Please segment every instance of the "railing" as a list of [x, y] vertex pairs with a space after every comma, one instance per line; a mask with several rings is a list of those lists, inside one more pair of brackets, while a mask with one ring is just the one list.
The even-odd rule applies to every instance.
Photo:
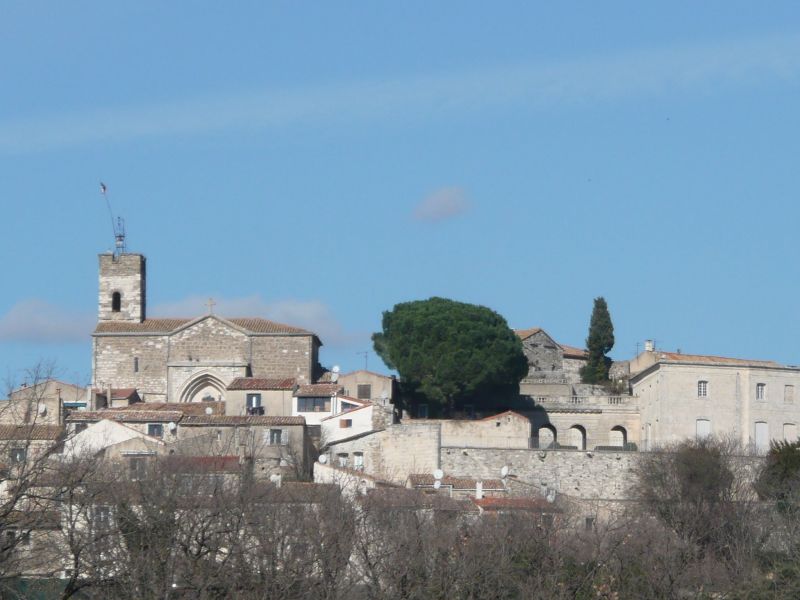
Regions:
[[601, 396], [597, 395], [585, 396], [571, 395], [573, 396], [530, 396], [536, 404], [545, 405], [590, 406], [594, 407], [599, 406], [625, 406], [635, 404], [636, 397], [624, 395], [615, 395]]

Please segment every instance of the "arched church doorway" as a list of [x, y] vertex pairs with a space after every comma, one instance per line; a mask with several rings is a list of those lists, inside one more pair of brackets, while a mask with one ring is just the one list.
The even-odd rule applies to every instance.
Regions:
[[194, 376], [184, 387], [180, 397], [180, 402], [213, 402], [224, 401], [226, 387], [222, 380], [211, 373], [203, 373]]

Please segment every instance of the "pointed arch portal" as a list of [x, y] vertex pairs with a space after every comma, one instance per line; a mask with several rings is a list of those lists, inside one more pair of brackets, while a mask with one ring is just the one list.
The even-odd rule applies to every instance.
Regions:
[[224, 401], [226, 386], [220, 378], [209, 372], [205, 372], [194, 376], [184, 387], [180, 395], [180, 402]]

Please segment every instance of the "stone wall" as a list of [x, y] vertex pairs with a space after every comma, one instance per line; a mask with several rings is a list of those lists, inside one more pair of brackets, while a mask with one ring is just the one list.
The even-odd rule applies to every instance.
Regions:
[[249, 351], [248, 336], [240, 331], [215, 318], [208, 318], [174, 334], [170, 338], [170, 361], [187, 362], [211, 362], [215, 361], [238, 362], [249, 362]]
[[296, 378], [300, 384], [313, 382], [313, 374], [317, 359], [317, 343], [312, 336], [279, 336], [255, 336], [251, 338], [252, 348], [251, 352], [252, 376], [260, 378]]
[[[146, 272], [146, 260], [144, 256], [139, 254], [124, 254], [117, 256], [110, 254], [100, 254], [99, 259], [99, 288], [98, 319], [112, 321], [118, 320], [140, 322], [145, 319], [146, 311]], [[114, 312], [112, 305], [112, 299], [115, 292], [120, 293], [120, 311]]]
[[438, 424], [427, 424], [421, 425], [412, 424], [408, 425], [395, 425], [384, 430], [350, 440], [331, 444], [327, 453], [332, 464], [337, 465], [337, 456], [347, 454], [349, 466], [353, 466], [355, 453], [362, 453], [364, 472], [381, 479], [404, 484], [409, 474], [416, 473], [432, 473], [439, 465], [440, 428]]
[[[110, 386], [117, 388], [136, 388], [143, 400], [152, 402], [167, 401], [167, 363], [169, 352], [169, 336], [119, 336], [94, 336], [93, 341], [93, 379], [95, 386], [104, 389]], [[139, 371], [134, 373], [134, 358], [138, 358]]]
[[583, 499], [625, 500], [630, 497], [630, 484], [633, 479], [632, 469], [639, 455], [633, 452], [613, 452], [545, 451], [521, 449], [503, 449], [442, 447], [441, 452], [441, 468], [447, 475], [492, 478], [499, 478], [502, 466], [508, 466], [510, 473], [521, 485], [528, 484], [537, 491], [550, 488], [567, 495]]
[[415, 424], [438, 424], [441, 428], [441, 445], [446, 446], [499, 448], [497, 447], [516, 448], [528, 448], [531, 436], [531, 422], [527, 417], [511, 412], [507, 412], [483, 419], [463, 420], [448, 419], [444, 420], [415, 420]]

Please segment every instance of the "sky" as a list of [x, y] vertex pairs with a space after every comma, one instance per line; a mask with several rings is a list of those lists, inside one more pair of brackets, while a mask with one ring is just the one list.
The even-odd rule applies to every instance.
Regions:
[[541, 326], [564, 344], [583, 345], [594, 297], [606, 297], [615, 327], [614, 359], [631, 358], [647, 338], [666, 350], [800, 363], [798, 305], [798, 160], [800, 144], [800, 4], [736, 2], [308, 2], [47, 2], [6, 0], [0, 6], [0, 374], [13, 381], [39, 361], [53, 361], [64, 379], [88, 383], [91, 376], [91, 335], [97, 310], [97, 255], [113, 246], [112, 224], [99, 185], [104, 181], [114, 216], [125, 217], [128, 249], [148, 256], [148, 315], [187, 317], [203, 315], [210, 296], [222, 316], [260, 316], [313, 329], [323, 338], [322, 364], [387, 371], [371, 347], [370, 334], [381, 329], [381, 314], [399, 302], [442, 296], [492, 307], [515, 328]]

